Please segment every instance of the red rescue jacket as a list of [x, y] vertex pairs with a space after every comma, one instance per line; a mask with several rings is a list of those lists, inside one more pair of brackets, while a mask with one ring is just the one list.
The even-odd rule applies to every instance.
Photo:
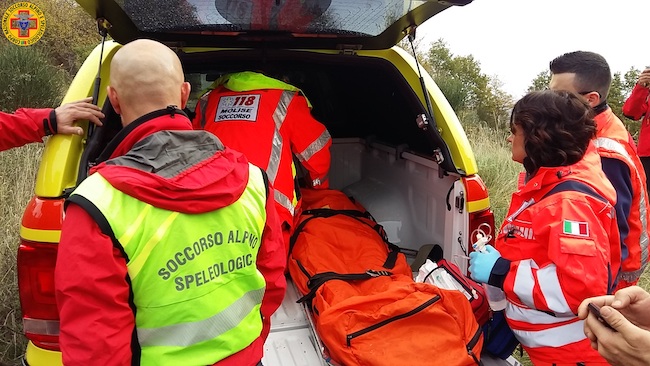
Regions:
[[627, 256], [622, 259], [617, 288], [618, 289], [636, 284], [648, 263], [648, 247], [649, 243], [648, 230], [650, 224], [648, 196], [645, 172], [634, 146], [629, 143], [628, 132], [618, 117], [608, 108], [594, 118], [597, 125], [596, 138], [595, 142], [600, 156], [619, 160], [628, 166], [630, 174], [630, 182], [632, 186], [632, 194], [629, 214], [626, 219], [629, 231], [624, 243], [627, 249]]
[[281, 220], [293, 226], [293, 218], [297, 204], [295, 188], [295, 168], [293, 164], [293, 153], [308, 171], [311, 188], [328, 188], [328, 175], [331, 158], [330, 154], [331, 138], [325, 126], [312, 117], [307, 99], [296, 88], [254, 72], [242, 72], [229, 75], [221, 80], [221, 84], [201, 97], [196, 109], [196, 115], [193, 121], [194, 128], [202, 128], [213, 133], [227, 146], [245, 154], [251, 163], [265, 170], [275, 190], [275, 198]]
[[28, 143], [39, 142], [46, 134], [46, 128], [52, 131], [50, 123], [50, 114], [54, 111], [51, 109], [19, 109], [13, 114], [4, 113], [0, 112], [0, 152], [15, 147], [19, 147]]
[[650, 88], [644, 87], [640, 85], [636, 84], [627, 100], [625, 102], [622, 108], [623, 114], [627, 117], [634, 120], [638, 120], [642, 118], [638, 142], [638, 155], [644, 157], [650, 157], [650, 114], [648, 113], [649, 107], [648, 107], [650, 92]]
[[[496, 239], [496, 247], [504, 258], [511, 261], [509, 270], [502, 285], [508, 300], [505, 314], [509, 325], [535, 364], [575, 364], [579, 362], [607, 364], [605, 360], [592, 348], [583, 331], [583, 322], [576, 315], [579, 304], [586, 298], [607, 293], [608, 283], [613, 276], [612, 269], [618, 269], [620, 254], [619, 236], [613, 205], [609, 202], [616, 202], [616, 193], [602, 171], [600, 159], [594, 147], [592, 143], [581, 162], [565, 167], [543, 167], [512, 195], [510, 207]], [[565, 180], [575, 180], [588, 185], [606, 201], [578, 191], [564, 191], [545, 196], [553, 187]]]

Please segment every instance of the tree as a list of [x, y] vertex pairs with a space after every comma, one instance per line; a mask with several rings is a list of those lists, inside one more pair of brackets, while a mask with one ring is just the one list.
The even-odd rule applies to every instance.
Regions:
[[607, 97], [607, 101], [613, 112], [620, 118], [624, 118], [622, 114], [622, 106], [625, 100], [625, 94], [626, 94], [624, 82], [623, 81], [620, 72], [615, 72], [613, 75], [608, 96]]
[[625, 94], [624, 94], [626, 98], [628, 97], [635, 85], [641, 72], [641, 71], [633, 67], [632, 67], [624, 74], [623, 79], [623, 85], [625, 89]]
[[512, 96], [507, 93], [503, 90], [503, 83], [496, 77], [490, 77], [484, 98], [482, 98], [481, 103], [477, 111], [480, 119], [486, 121], [490, 125], [498, 130], [502, 129], [506, 127], [506, 122], [509, 117], [509, 113], [513, 105], [513, 101]]
[[458, 110], [466, 107], [473, 108], [477, 108], [485, 94], [489, 80], [487, 76], [481, 72], [480, 64], [472, 55], [464, 56], [456, 56], [452, 54], [447, 45], [441, 38], [431, 45], [430, 49], [425, 55], [423, 66], [432, 76], [434, 80], [450, 78], [458, 81], [456, 83], [444, 82], [443, 84], [455, 86], [456, 91], [464, 95], [459, 100], [463, 101], [463, 105], [459, 105]]
[[[615, 94], [614, 100], [608, 99], [609, 104], [614, 112], [622, 121], [632, 136], [637, 139], [640, 128], [640, 124], [637, 122], [629, 119], [622, 114], [622, 106], [627, 98], [628, 98], [637, 80], [640, 73], [638, 69], [631, 67], [623, 76], [621, 80], [621, 73], [616, 73], [612, 84], [612, 88]], [[610, 89], [610, 95], [613, 93]]]
[[551, 75], [549, 70], [539, 72], [536, 77], [533, 80], [531, 84], [528, 89], [528, 92], [543, 90], [547, 89], [550, 82]]
[[512, 97], [502, 90], [502, 82], [495, 76], [491, 77], [482, 72], [479, 61], [475, 59], [473, 55], [459, 56], [453, 54], [443, 40], [439, 39], [431, 45], [428, 51], [424, 53], [422, 64], [425, 69], [431, 75], [447, 98], [457, 114], [469, 110], [474, 111], [480, 120], [487, 122], [491, 126], [496, 127], [500, 125], [512, 104]]

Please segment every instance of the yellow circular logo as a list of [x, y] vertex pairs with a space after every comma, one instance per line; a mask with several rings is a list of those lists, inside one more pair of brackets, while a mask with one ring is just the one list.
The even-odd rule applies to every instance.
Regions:
[[45, 17], [43, 11], [33, 4], [29, 2], [19, 2], [10, 6], [4, 13], [2, 20], [2, 29], [5, 36], [10, 42], [20, 46], [29, 46], [35, 43], [41, 38], [45, 31], [46, 25]]

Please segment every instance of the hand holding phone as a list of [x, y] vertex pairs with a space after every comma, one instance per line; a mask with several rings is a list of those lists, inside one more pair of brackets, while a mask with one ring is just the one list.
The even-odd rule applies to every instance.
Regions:
[[600, 313], [600, 307], [596, 305], [593, 303], [589, 303], [588, 306], [588, 310], [594, 315], [595, 315], [598, 320], [604, 325], [610, 329], [614, 331], [617, 331], [611, 325], [607, 323], [607, 321], [603, 318], [602, 317]]

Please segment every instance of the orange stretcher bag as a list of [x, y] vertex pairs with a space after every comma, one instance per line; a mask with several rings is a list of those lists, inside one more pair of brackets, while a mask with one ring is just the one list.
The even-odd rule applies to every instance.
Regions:
[[329, 351], [331, 358], [343, 365], [370, 365], [374, 366], [415, 365], [478, 365], [483, 343], [482, 330], [476, 322], [470, 305], [460, 292], [453, 290], [443, 290], [429, 284], [400, 281], [391, 281], [375, 287], [375, 291], [370, 294], [350, 297], [337, 303], [330, 303], [327, 299], [336, 284], [329, 286], [323, 286], [321, 291], [316, 292], [312, 306], [317, 331]]
[[[315, 275], [332, 272], [339, 274], [357, 274], [373, 271], [389, 277], [404, 276], [411, 280], [412, 273], [404, 255], [399, 252], [399, 248], [389, 242], [383, 229], [361, 205], [354, 202], [343, 193], [335, 190], [302, 190], [302, 204], [304, 209], [290, 240], [290, 255], [288, 267], [292, 278], [299, 291], [303, 294], [311, 293], [309, 280]], [[314, 279], [311, 284], [313, 289], [316, 284]], [[372, 274], [367, 278], [380, 276]]]
[[480, 329], [473, 315], [471, 306], [465, 297], [457, 291], [442, 290], [432, 285], [413, 282], [411, 269], [399, 248], [389, 242], [382, 228], [362, 206], [337, 190], [303, 190], [303, 209], [290, 242], [289, 272], [296, 286], [303, 296], [299, 301], [306, 302], [313, 313], [316, 329], [333, 360], [342, 365], [365, 365], [430, 364], [433, 359], [437, 364], [456, 365], [473, 365], [478, 364], [483, 341]]

